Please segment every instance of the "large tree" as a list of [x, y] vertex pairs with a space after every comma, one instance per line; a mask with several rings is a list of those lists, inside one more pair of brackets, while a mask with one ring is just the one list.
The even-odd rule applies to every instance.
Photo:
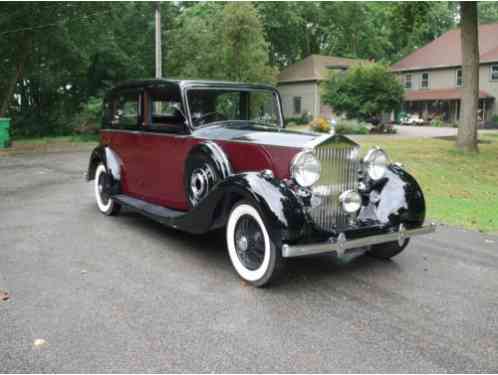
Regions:
[[252, 3], [199, 3], [184, 10], [177, 21], [177, 25], [172, 33], [170, 48], [168, 52], [168, 69], [172, 76], [187, 78], [218, 79], [254, 82], [273, 82], [277, 71], [269, 65], [268, 44], [265, 39], [262, 23]]
[[479, 95], [479, 54], [478, 31], [478, 25], [477, 2], [460, 2], [461, 16], [461, 33], [463, 82], [462, 113], [458, 130], [457, 143], [457, 148], [469, 152], [478, 152], [477, 135], [477, 118]]

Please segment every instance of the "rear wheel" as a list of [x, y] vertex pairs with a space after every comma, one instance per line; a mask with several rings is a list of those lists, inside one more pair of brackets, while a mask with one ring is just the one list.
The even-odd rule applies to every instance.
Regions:
[[373, 245], [368, 252], [368, 254], [374, 257], [382, 259], [389, 259], [397, 255], [403, 251], [408, 245], [411, 239], [405, 239], [401, 246], [397, 241], [385, 243], [381, 244]]
[[106, 186], [107, 171], [105, 166], [102, 162], [96, 169], [94, 183], [94, 189], [96, 201], [98, 207], [100, 212], [106, 215], [110, 215], [117, 214], [121, 208], [119, 204], [114, 201], [110, 196], [108, 190]]
[[281, 260], [280, 250], [271, 239], [264, 221], [258, 211], [251, 203], [246, 202], [242, 202], [235, 205], [230, 214], [226, 229], [227, 245], [229, 256], [234, 267], [239, 276], [245, 281], [255, 286], [262, 286], [270, 282], [277, 276], [277, 272], [280, 268]]

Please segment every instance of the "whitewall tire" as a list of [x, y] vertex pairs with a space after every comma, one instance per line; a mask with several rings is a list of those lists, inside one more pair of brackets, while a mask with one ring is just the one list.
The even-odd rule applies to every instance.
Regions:
[[111, 215], [115, 214], [119, 211], [120, 207], [113, 199], [107, 196], [104, 192], [104, 177], [107, 172], [105, 165], [101, 163], [96, 169], [94, 181], [94, 191], [97, 205], [100, 212], [106, 215]]
[[240, 277], [245, 281], [255, 286], [263, 286], [272, 280], [276, 275], [276, 271], [280, 263], [281, 256], [278, 249], [271, 239], [264, 221], [256, 208], [251, 204], [247, 202], [242, 202], [235, 205], [230, 214], [226, 229], [226, 235], [228, 252], [233, 266]]

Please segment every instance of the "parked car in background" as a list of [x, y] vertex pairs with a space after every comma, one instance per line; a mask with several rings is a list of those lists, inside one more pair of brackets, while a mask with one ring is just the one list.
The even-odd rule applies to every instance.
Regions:
[[401, 252], [408, 245], [410, 237], [434, 231], [434, 225], [424, 225], [425, 203], [423, 194], [415, 179], [399, 166], [391, 163], [386, 153], [378, 148], [373, 148], [361, 159], [358, 144], [342, 135], [292, 132], [285, 129], [279, 93], [272, 86], [208, 81], [145, 80], [122, 83], [105, 96], [100, 145], [92, 152], [87, 173], [87, 180], [94, 180], [94, 191], [98, 209], [105, 215], [117, 214], [122, 206], [134, 210], [171, 227], [190, 233], [203, 233], [218, 228], [225, 228], [228, 253], [234, 268], [242, 279], [256, 286], [262, 286], [274, 278], [286, 258], [325, 253], [341, 256], [352, 251], [366, 252], [382, 258], [390, 258]]
[[401, 124], [406, 125], [423, 125], [425, 122], [423, 118], [422, 118], [417, 114], [407, 114], [406, 117], [402, 118], [401, 120]]

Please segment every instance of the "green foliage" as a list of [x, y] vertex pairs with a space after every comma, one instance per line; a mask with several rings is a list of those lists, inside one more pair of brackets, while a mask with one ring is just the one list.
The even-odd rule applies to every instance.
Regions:
[[90, 97], [87, 102], [82, 105], [81, 110], [77, 113], [72, 121], [71, 125], [75, 132], [79, 134], [93, 134], [97, 133], [100, 126], [101, 121], [102, 117], [102, 108], [103, 102], [101, 98], [95, 97]]
[[[458, 19], [458, 4], [445, 2], [386, 3], [352, 2], [258, 2], [254, 3], [192, 2], [161, 2], [164, 68], [163, 75], [169, 77], [227, 79], [233, 80], [274, 82], [277, 70], [312, 54], [324, 54], [374, 60], [388, 64], [394, 62], [455, 26]], [[12, 132], [14, 136], [60, 135], [72, 133], [77, 114], [92, 97], [101, 97], [104, 91], [120, 80], [154, 77], [154, 4], [147, 2], [110, 3], [106, 2], [0, 2], [0, 49], [2, 56], [0, 67], [0, 116], [12, 117]], [[496, 2], [479, 2], [480, 22], [498, 22], [498, 6]]]
[[361, 122], [354, 120], [340, 120], [335, 127], [336, 134], [351, 135], [364, 135], [369, 133], [369, 129], [366, 123]]
[[305, 125], [309, 124], [312, 119], [312, 118], [311, 114], [307, 113], [303, 113], [301, 116], [297, 117], [288, 117], [285, 119], [285, 123], [288, 124], [293, 123], [296, 125]]
[[443, 127], [444, 125], [444, 123], [441, 118], [437, 117], [435, 117], [431, 122], [431, 126], [436, 127]]
[[191, 78], [216, 79], [250, 82], [274, 82], [276, 70], [269, 65], [268, 56], [268, 44], [265, 39], [262, 23], [254, 6], [250, 3], [198, 3], [184, 11], [179, 19], [171, 40], [172, 45], [168, 56], [169, 70], [174, 76]]
[[357, 64], [353, 66], [345, 72], [341, 72], [333, 73], [329, 80], [325, 81], [323, 89], [323, 101], [331, 106], [339, 113], [344, 113], [350, 118], [354, 118], [367, 119], [373, 116], [378, 116], [384, 113], [399, 110], [401, 106], [403, 95], [403, 87], [396, 77], [390, 72], [387, 66], [376, 63], [369, 63], [367, 64]]

